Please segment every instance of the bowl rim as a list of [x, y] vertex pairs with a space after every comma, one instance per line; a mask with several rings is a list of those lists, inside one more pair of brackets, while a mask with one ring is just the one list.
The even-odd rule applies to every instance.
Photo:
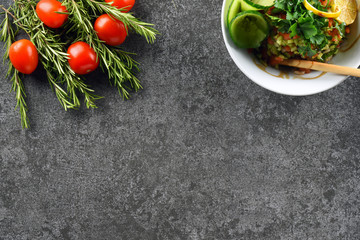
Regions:
[[[315, 90], [310, 89], [306, 91], [282, 91], [278, 89], [275, 87], [268, 86], [264, 84], [263, 84], [261, 80], [255, 79], [251, 76], [249, 71], [242, 66], [238, 61], [235, 61], [235, 56], [231, 49], [229, 44], [227, 41], [227, 29], [225, 21], [226, 18], [225, 13], [226, 15], [225, 10], [227, 2], [233, 0], [223, 0], [222, 8], [221, 13], [221, 24], [223, 40], [227, 50], [232, 60], [245, 76], [258, 85], [268, 90], [279, 94], [291, 96], [305, 96], [314, 95], [319, 93], [324, 92], [335, 87], [346, 80], [349, 76], [344, 75], [332, 74], [338, 76], [339, 80], [335, 81], [333, 84], [329, 84], [325, 87], [320, 90]], [[326, 74], [330, 74], [332, 73], [328, 73]]]

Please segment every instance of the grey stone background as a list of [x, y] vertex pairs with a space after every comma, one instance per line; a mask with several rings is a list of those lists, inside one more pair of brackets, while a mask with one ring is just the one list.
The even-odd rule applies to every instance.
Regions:
[[[24, 79], [32, 129], [21, 130], [19, 112], [14, 110], [15, 102], [14, 93], [9, 93], [11, 85], [4, 75], [7, 66], [1, 65], [0, 104], [0, 239], [251, 239], [360, 239], [360, 181], [359, 177], [360, 111], [360, 80], [353, 77], [327, 92], [305, 97], [294, 97], [279, 95], [263, 89], [252, 82], [239, 71], [226, 51], [222, 38], [220, 24], [221, 0], [156, 0], [137, 1], [134, 15], [154, 24], [162, 34], [153, 46], [137, 36], [129, 37], [124, 47], [138, 54], [135, 59], [141, 63], [141, 72], [137, 74], [145, 89], [134, 94], [131, 100], [124, 102], [103, 74], [97, 73], [88, 75], [88, 82], [104, 99], [98, 101], [99, 108], [95, 110], [63, 111], [41, 70]], [[0, 1], [7, 4], [12, 1]]]

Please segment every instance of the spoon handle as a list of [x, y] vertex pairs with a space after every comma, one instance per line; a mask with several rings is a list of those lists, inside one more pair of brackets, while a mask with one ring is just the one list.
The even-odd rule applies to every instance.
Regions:
[[311, 69], [326, 72], [330, 72], [343, 75], [348, 75], [358, 77], [360, 77], [360, 69], [342, 66], [341, 66], [313, 61], [304, 60], [290, 59], [285, 59], [287, 60], [283, 60], [280, 64], [299, 68]]

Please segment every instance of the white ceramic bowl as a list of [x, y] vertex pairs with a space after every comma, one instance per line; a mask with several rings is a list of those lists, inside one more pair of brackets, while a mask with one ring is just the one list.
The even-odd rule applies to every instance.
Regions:
[[[226, 24], [226, 17], [231, 0], [224, 0], [222, 8], [221, 18], [222, 32], [226, 47], [233, 60], [238, 67], [246, 76], [259, 85], [271, 91], [282, 94], [296, 96], [304, 96], [319, 93], [334, 87], [346, 79], [348, 76], [341, 75], [330, 73], [324, 73], [316, 71], [300, 76], [290, 72], [285, 73], [271, 67], [265, 68], [259, 64], [256, 64], [255, 57], [248, 53], [247, 49], [240, 49], [234, 45], [230, 37]], [[331, 61], [332, 64], [357, 68], [360, 64], [360, 41], [358, 41], [360, 32], [360, 20], [359, 16], [350, 27], [351, 31], [349, 38], [343, 44], [339, 52]]]

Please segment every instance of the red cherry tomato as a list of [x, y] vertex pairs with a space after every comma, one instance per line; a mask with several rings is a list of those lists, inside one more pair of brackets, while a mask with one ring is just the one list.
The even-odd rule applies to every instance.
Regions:
[[131, 10], [135, 3], [135, 0], [105, 0], [105, 2], [114, 2], [110, 5], [117, 7], [119, 9], [125, 9], [124, 12], [129, 12]]
[[99, 38], [109, 45], [114, 46], [122, 44], [125, 40], [127, 35], [127, 33], [124, 23], [116, 19], [111, 18], [108, 14], [103, 14], [96, 19], [94, 26], [95, 31], [96, 31]]
[[78, 41], [80, 42], [73, 43], [68, 49], [67, 53], [69, 54], [69, 57], [68, 61], [70, 66], [74, 72], [81, 75], [89, 73], [93, 71], [98, 67], [99, 63], [97, 56], [94, 50], [91, 48], [89, 44], [85, 43], [86, 42]]
[[15, 42], [10, 46], [9, 53], [9, 57], [12, 64], [19, 72], [26, 74], [31, 74], [36, 68], [38, 64], [38, 53], [36, 48], [32, 42], [28, 40], [24, 39]]
[[62, 3], [58, 1], [54, 0], [42, 0], [37, 3], [36, 10], [36, 12], [41, 21], [47, 26], [53, 28], [57, 28], [61, 27], [66, 20], [67, 20], [68, 16], [67, 14], [63, 14], [57, 13], [55, 12], [67, 12], [66, 7], [61, 5], [63, 4]]

